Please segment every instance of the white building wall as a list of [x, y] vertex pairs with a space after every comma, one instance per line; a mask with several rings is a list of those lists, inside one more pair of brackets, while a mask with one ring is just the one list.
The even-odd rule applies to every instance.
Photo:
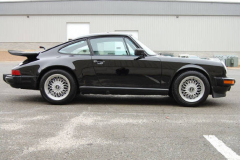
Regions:
[[90, 33], [107, 32], [112, 32], [116, 30], [138, 30], [138, 39], [155, 51], [180, 52], [234, 52], [240, 52], [240, 16], [179, 16], [178, 18], [175, 16], [163, 16], [121, 15], [60, 15], [54, 16], [29, 16], [29, 18], [26, 16], [0, 16], [0, 45], [5, 43], [14, 42], [64, 42], [67, 38], [67, 22], [81, 22], [90, 23]]

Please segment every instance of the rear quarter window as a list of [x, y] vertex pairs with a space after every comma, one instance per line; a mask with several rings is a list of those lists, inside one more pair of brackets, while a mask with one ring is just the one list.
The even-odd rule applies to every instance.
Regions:
[[68, 54], [84, 55], [90, 55], [90, 51], [88, 45], [86, 41], [81, 41], [77, 42], [73, 44], [71, 44], [59, 50], [59, 53]]

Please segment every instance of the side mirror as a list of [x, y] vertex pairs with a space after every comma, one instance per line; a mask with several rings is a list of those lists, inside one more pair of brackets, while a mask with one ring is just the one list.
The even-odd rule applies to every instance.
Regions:
[[143, 49], [139, 48], [135, 49], [134, 55], [135, 54], [137, 56], [141, 57], [145, 57], [145, 51]]

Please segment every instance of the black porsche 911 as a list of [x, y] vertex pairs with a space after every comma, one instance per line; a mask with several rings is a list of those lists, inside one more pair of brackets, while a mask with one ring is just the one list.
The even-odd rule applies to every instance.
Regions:
[[132, 95], [168, 95], [173, 98], [180, 104], [184, 106], [197, 106], [206, 100], [210, 93], [214, 98], [221, 97], [225, 97], [227, 92], [236, 81], [232, 78], [227, 78], [226, 74], [227, 70], [225, 65], [221, 62], [206, 60], [159, 56], [139, 41], [130, 35], [122, 34], [97, 34], [84, 36], [53, 47], [42, 52], [25, 52], [8, 50], [10, 54], [18, 56], [25, 56], [28, 58], [17, 66], [12, 69], [12, 74], [3, 74], [4, 81], [15, 88], [40, 90], [42, 97], [49, 102], [53, 104], [64, 104], [70, 102], [78, 93], [85, 94], [109, 94]]

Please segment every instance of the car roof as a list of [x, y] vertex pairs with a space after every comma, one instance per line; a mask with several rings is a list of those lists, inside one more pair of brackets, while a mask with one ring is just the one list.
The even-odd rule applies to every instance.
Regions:
[[99, 36], [133, 36], [130, 34], [121, 33], [115, 32], [109, 32], [105, 33], [98, 33], [90, 34], [78, 37], [73, 40], [77, 39], [90, 37]]

